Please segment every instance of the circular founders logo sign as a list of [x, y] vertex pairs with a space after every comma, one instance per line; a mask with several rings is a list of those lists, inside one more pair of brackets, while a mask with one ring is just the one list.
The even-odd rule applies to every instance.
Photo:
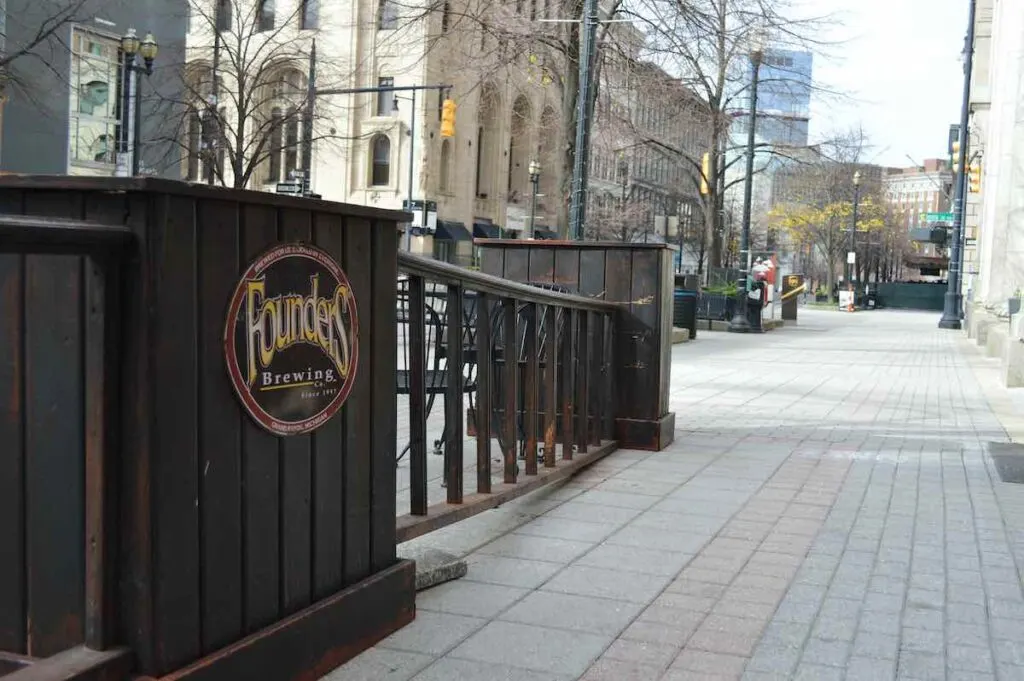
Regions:
[[231, 300], [224, 332], [224, 347], [228, 371], [235, 390], [251, 417], [264, 428], [277, 435], [292, 435], [313, 431], [333, 416], [345, 401], [351, 389], [358, 365], [358, 322], [355, 300], [346, 275], [330, 255], [315, 247], [295, 243], [276, 246], [256, 259], [244, 273]]

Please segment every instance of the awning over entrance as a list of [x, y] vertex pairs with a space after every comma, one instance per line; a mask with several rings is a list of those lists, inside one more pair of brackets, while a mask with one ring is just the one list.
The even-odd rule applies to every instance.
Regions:
[[472, 237], [462, 222], [454, 221], [438, 220], [435, 235], [435, 240], [460, 241], [472, 241]]
[[474, 222], [473, 227], [473, 235], [475, 238], [494, 239], [501, 239], [501, 228], [495, 224], [487, 222]]
[[552, 240], [558, 239], [557, 232], [551, 231], [547, 226], [539, 225], [534, 228], [533, 235], [535, 239]]

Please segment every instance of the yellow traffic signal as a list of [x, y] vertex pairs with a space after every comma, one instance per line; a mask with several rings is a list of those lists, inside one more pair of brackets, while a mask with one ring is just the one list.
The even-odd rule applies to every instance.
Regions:
[[442, 137], [449, 138], [455, 136], [455, 126], [456, 104], [452, 99], [449, 98], [444, 100], [442, 107], [442, 115], [440, 133]]
[[955, 158], [959, 158], [960, 144], [959, 140], [955, 140], [952, 145], [952, 156]]
[[981, 189], [981, 178], [982, 170], [980, 162], [970, 164], [968, 178], [969, 191], [972, 193], [980, 193]]
[[704, 153], [702, 161], [702, 173], [700, 187], [700, 193], [703, 195], [708, 195], [710, 191], [708, 180], [710, 176], [711, 162], [711, 157], [710, 153]]

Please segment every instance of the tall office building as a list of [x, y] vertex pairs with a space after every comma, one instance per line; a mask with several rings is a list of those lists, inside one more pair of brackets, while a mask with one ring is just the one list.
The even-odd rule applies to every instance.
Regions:
[[[812, 84], [813, 55], [808, 52], [768, 49], [764, 54], [759, 73], [757, 117], [757, 134], [760, 142], [776, 145], [803, 147], [807, 146]], [[739, 84], [747, 89], [752, 78], [752, 64], [747, 62], [744, 80]], [[745, 133], [747, 115], [737, 119], [737, 127]], [[749, 100], [745, 95], [742, 99], [744, 112], [749, 110]]]
[[[148, 0], [124, 4], [88, 0], [80, 5], [32, 0], [6, 0], [6, 49], [9, 54], [34, 43], [41, 27], [53, 26], [55, 16], [60, 18], [52, 35], [11, 63], [11, 82], [6, 85], [2, 122], [3, 144], [0, 153], [0, 169], [5, 172], [107, 176], [115, 175], [118, 133], [121, 125], [121, 36], [134, 27], [140, 38], [152, 31], [160, 47], [152, 77], [141, 77], [141, 120], [142, 172], [177, 178], [181, 176], [179, 144], [173, 141], [177, 120], [170, 109], [180, 97], [179, 73], [184, 63], [186, 3], [179, 0]], [[79, 11], [62, 13], [69, 5]]]

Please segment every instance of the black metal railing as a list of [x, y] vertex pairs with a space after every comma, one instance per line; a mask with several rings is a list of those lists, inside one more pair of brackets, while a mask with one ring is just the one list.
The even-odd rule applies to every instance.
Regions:
[[[399, 254], [397, 391], [408, 399], [409, 441], [399, 448], [399, 461], [409, 460], [409, 514], [399, 518], [399, 541], [456, 521], [561, 477], [611, 451], [614, 445], [613, 341], [618, 308], [613, 304], [572, 294], [568, 289], [550, 284], [521, 284], [481, 274], [438, 261], [403, 253]], [[430, 500], [427, 459], [431, 452], [444, 457], [442, 480], [443, 499]], [[438, 397], [443, 404], [443, 426], [440, 436], [429, 442], [428, 421], [437, 422]], [[466, 438], [476, 436], [476, 461], [466, 461]], [[500, 452], [500, 470], [492, 469], [492, 446], [496, 442]], [[464, 476], [475, 468], [476, 483], [469, 492]]]

